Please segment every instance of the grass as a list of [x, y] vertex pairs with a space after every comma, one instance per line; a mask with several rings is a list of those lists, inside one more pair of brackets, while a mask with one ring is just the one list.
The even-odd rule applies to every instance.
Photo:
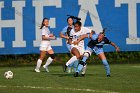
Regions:
[[[86, 77], [76, 77], [78, 78], [73, 77], [73, 74], [64, 73], [61, 66], [50, 66], [49, 68], [50, 72], [48, 73], [47, 74], [43, 68], [42, 68], [40, 73], [35, 73], [34, 71], [34, 67], [0, 67], [0, 93], [140, 93], [140, 64], [112, 64], [111, 66], [110, 64], [111, 70], [111, 77], [109, 78], [106, 77], [103, 65], [88, 65]], [[10, 70], [14, 72], [14, 78], [9, 80], [5, 79], [3, 75], [6, 70]]]

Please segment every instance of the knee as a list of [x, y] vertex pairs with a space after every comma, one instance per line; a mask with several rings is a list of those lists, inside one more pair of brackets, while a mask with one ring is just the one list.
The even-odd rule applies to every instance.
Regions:
[[42, 60], [44, 59], [44, 56], [40, 56], [39, 59]]
[[82, 57], [80, 55], [76, 55], [76, 58], [79, 59]]
[[88, 52], [84, 52], [83, 56], [87, 57], [88, 59], [90, 57], [90, 53]]
[[55, 59], [55, 54], [50, 54], [50, 57], [53, 59]]

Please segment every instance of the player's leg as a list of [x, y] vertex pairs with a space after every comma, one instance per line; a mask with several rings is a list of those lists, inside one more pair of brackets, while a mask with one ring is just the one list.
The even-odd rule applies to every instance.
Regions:
[[89, 58], [92, 53], [92, 49], [88, 47], [87, 46], [85, 53], [83, 54], [83, 58], [82, 59], [79, 63], [79, 64], [77, 68], [77, 70], [74, 76], [77, 77], [78, 77], [78, 75], [82, 70], [82, 75], [84, 76], [85, 75], [86, 67], [87, 63], [86, 65], [86, 60]]
[[37, 59], [37, 64], [35, 70], [36, 72], [40, 72], [40, 70], [39, 70], [41, 66], [42, 62], [42, 61], [44, 58], [46, 54], [46, 51], [40, 51], [40, 56], [38, 60]]
[[106, 71], [107, 78], [108, 77], [110, 77], [110, 68], [105, 56], [104, 52], [100, 53], [98, 55], [100, 59], [101, 59], [103, 64]]
[[87, 63], [83, 68], [81, 74], [83, 76], [85, 76], [86, 71], [87, 67]]
[[[67, 72], [70, 73], [71, 73], [73, 64], [70, 64], [68, 67], [68, 68]], [[70, 53], [71, 49], [70, 44], [69, 45], [66, 41], [66, 46]]]
[[47, 52], [49, 55], [49, 57], [46, 62], [45, 65], [42, 66], [47, 70], [45, 71], [49, 72], [48, 67], [52, 62], [55, 58], [54, 52], [52, 48], [50, 46], [50, 49], [49, 47]]
[[64, 72], [65, 72], [67, 67], [71, 64], [72, 64], [76, 61], [80, 59], [80, 54], [77, 48], [73, 47], [71, 51], [71, 52], [73, 55], [74, 56], [70, 58], [70, 59], [66, 64], [64, 68]]
[[80, 60], [78, 60], [74, 62], [73, 65], [73, 69], [74, 71], [72, 72], [76, 72], [79, 61]]
[[[83, 73], [82, 72], [83, 76], [85, 75], [85, 71], [86, 71], [86, 61], [88, 58], [89, 57], [89, 54], [86, 53], [84, 53], [83, 58], [79, 63], [75, 74], [74, 74], [75, 77], [78, 77], [78, 74], [82, 71]], [[83, 70], [83, 71], [82, 70]]]
[[[85, 62], [85, 64], [87, 59], [86, 60], [84, 55], [87, 55], [85, 53], [88, 53], [89, 55], [91, 55], [92, 51], [89, 51], [88, 47], [86, 48], [86, 52], [83, 46], [83, 48], [79, 48], [79, 50], [81, 55], [81, 58], [83, 58], [83, 62]], [[87, 69], [87, 64], [84, 65], [82, 69], [81, 74], [82, 76], [85, 76], [86, 70]], [[87, 57], [86, 57], [87, 58]]]

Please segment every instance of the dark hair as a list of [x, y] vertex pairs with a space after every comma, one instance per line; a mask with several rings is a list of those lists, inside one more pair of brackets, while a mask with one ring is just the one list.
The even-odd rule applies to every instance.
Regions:
[[80, 26], [82, 26], [82, 23], [80, 21], [76, 21], [74, 24], [74, 25], [77, 24]]
[[67, 23], [70, 18], [73, 20], [73, 18], [72, 17], [68, 17], [67, 19]]
[[43, 18], [43, 19], [40, 29], [42, 29], [44, 25], [44, 21], [46, 20], [50, 20], [47, 18]]

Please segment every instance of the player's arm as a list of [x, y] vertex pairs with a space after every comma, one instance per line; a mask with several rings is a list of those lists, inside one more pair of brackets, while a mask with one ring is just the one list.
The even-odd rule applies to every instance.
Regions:
[[71, 46], [72, 42], [72, 36], [70, 36], [68, 40], [68, 44], [70, 44]]
[[70, 38], [66, 35], [64, 35], [61, 31], [60, 36], [62, 38], [68, 39]]
[[85, 35], [81, 35], [77, 40], [78, 41], [74, 41], [73, 44], [76, 45], [82, 40], [85, 38], [88, 38], [89, 35], [87, 34], [83, 34]]
[[79, 43], [80, 41], [85, 39], [86, 38], [92, 38], [92, 35], [95, 34], [95, 31], [92, 30], [91, 33], [85, 34], [80, 36], [77, 40], [78, 41], [73, 42], [75, 45]]
[[47, 37], [44, 35], [42, 35], [42, 40], [55, 40], [57, 38], [53, 35], [54, 36], [47, 36]]
[[118, 53], [120, 51], [119, 47], [113, 42], [112, 42], [106, 37], [104, 37], [104, 40], [105, 44], [109, 44], [113, 46], [116, 50]]
[[110, 46], [111, 44], [114, 48], [115, 46], [116, 51], [119, 52], [120, 50], [120, 49], [114, 42], [110, 42]]

